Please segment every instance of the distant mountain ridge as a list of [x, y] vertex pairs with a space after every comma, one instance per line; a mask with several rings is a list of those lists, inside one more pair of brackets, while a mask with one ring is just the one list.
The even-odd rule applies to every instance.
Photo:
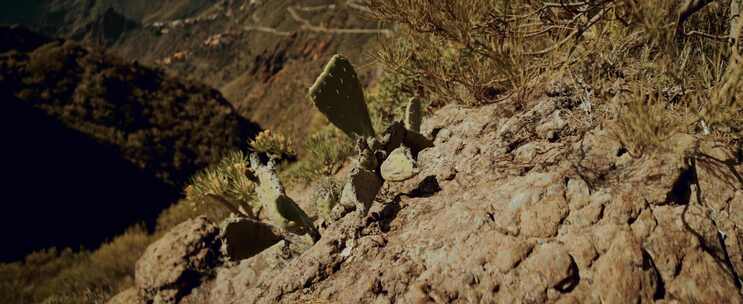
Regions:
[[[306, 90], [322, 70], [322, 63], [336, 53], [342, 53], [358, 67], [360, 78], [367, 84], [373, 81], [379, 72], [373, 64], [370, 50], [376, 39], [384, 33], [382, 26], [364, 17], [364, 12], [351, 5], [352, 1], [313, 0], [309, 1], [276, 0], [268, 1], [230, 0], [217, 1], [189, 0], [146, 1], [142, 0], [115, 1], [111, 0], [50, 0], [27, 10], [26, 15], [39, 17], [22, 20], [0, 16], [0, 23], [21, 23], [49, 35], [71, 39], [85, 44], [104, 46], [120, 57], [150, 65], [157, 65], [179, 76], [197, 79], [219, 90], [237, 108], [241, 115], [265, 127], [298, 139], [305, 138], [323, 124], [323, 120], [305, 98]], [[334, 33], [338, 29], [357, 29], [370, 30], [366, 33]], [[299, 153], [303, 153], [300, 140]], [[1, 10], [10, 5], [0, 5]]]

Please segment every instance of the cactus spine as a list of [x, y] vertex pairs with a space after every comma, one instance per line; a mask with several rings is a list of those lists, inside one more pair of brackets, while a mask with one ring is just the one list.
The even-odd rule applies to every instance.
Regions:
[[420, 133], [420, 129], [422, 121], [422, 116], [421, 103], [419, 99], [414, 97], [409, 100], [406, 110], [405, 119], [405, 128], [416, 133]]
[[331, 59], [320, 76], [309, 90], [308, 96], [319, 110], [337, 127], [352, 138], [361, 137], [365, 138], [375, 136], [369, 113], [364, 98], [364, 94], [356, 73], [350, 62], [341, 55], [335, 55]]

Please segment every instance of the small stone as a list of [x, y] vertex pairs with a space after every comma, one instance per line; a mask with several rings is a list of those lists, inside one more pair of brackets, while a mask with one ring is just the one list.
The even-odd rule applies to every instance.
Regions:
[[505, 243], [496, 254], [494, 261], [492, 262], [501, 273], [506, 273], [515, 267], [520, 262], [527, 257], [532, 250], [534, 244], [518, 239], [512, 239]]
[[590, 194], [588, 185], [582, 178], [576, 177], [578, 178], [572, 178], [568, 181], [567, 186], [567, 190], [566, 195], [570, 206], [572, 210], [580, 209], [584, 207], [589, 204], [590, 200]]
[[410, 149], [403, 147], [399, 147], [392, 152], [384, 162], [381, 167], [381, 175], [385, 181], [389, 181], [398, 182], [406, 180], [414, 176], [417, 172], [416, 163], [412, 156]]
[[573, 284], [577, 283], [577, 269], [574, 265], [574, 261], [566, 249], [562, 245], [555, 243], [548, 243], [536, 247], [526, 260], [523, 263], [523, 268], [525, 272], [531, 275], [537, 275], [540, 281], [548, 287], [562, 289], [567, 289]]

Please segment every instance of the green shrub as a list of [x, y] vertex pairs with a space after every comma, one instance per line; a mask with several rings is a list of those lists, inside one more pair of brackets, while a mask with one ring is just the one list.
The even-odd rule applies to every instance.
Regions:
[[394, 121], [400, 121], [403, 117], [405, 102], [410, 98], [415, 96], [416, 84], [415, 80], [393, 72], [384, 72], [380, 78], [377, 84], [368, 91], [367, 100], [369, 110], [373, 125], [378, 134], [382, 132]]
[[350, 139], [338, 129], [331, 125], [327, 125], [308, 137], [304, 144], [305, 155], [297, 162], [288, 166], [282, 173], [289, 182], [306, 185], [320, 177], [333, 175], [340, 169], [343, 163], [353, 152], [353, 146]]
[[339, 202], [343, 185], [334, 178], [332, 177], [324, 177], [315, 186], [311, 199], [316, 209], [318, 214], [327, 220], [329, 220], [331, 211], [335, 205]]

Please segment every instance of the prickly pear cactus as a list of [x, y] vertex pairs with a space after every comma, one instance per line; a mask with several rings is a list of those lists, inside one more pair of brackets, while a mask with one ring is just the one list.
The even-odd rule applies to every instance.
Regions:
[[374, 132], [368, 110], [365, 102], [363, 90], [353, 67], [347, 59], [340, 55], [334, 55], [309, 91], [309, 97], [318, 109], [336, 126], [352, 138], [363, 137], [374, 137]]
[[408, 101], [405, 116], [405, 128], [416, 133], [420, 133], [420, 129], [422, 121], [421, 104], [420, 100], [414, 97]]
[[253, 153], [250, 158], [251, 168], [259, 181], [256, 191], [257, 196], [263, 207], [267, 212], [268, 217], [273, 224], [281, 228], [287, 228], [293, 222], [304, 226], [315, 241], [319, 240], [320, 235], [309, 216], [286, 194], [276, 172], [273, 164], [265, 165], [261, 164], [257, 156]]

